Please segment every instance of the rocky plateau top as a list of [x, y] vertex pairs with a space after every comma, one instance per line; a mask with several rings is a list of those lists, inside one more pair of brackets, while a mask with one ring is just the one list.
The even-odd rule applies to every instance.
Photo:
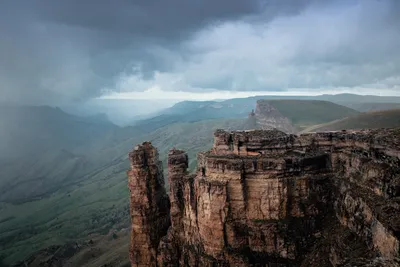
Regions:
[[[183, 150], [172, 149], [168, 156], [168, 173], [169, 195], [165, 189], [162, 167], [157, 151], [148, 141], [138, 146], [130, 153], [131, 168], [128, 172], [132, 222], [130, 256], [132, 266], [302, 266], [399, 266], [400, 234], [400, 129], [378, 129], [374, 130], [327, 132], [296, 135], [277, 130], [227, 131], [215, 130], [213, 147], [208, 151], [198, 153], [196, 173], [188, 173], [188, 156]], [[281, 125], [285, 132], [291, 132], [283, 118]], [[271, 107], [258, 105], [258, 109]]]

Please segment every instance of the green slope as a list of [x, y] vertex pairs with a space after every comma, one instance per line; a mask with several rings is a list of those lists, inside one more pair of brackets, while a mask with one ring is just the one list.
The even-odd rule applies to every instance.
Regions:
[[273, 106], [278, 109], [279, 112], [290, 120], [297, 128], [301, 130], [308, 126], [322, 123], [327, 122], [334, 120], [343, 118], [357, 114], [358, 112], [352, 109], [330, 102], [326, 101], [314, 100], [288, 100], [283, 99], [279, 100], [265, 100]]
[[327, 94], [321, 95], [319, 96], [309, 97], [309, 99], [322, 100], [329, 101], [337, 103], [400, 103], [400, 97], [396, 96], [387, 96], [365, 95], [360, 95], [354, 94], [344, 93], [342, 94], [331, 95]]
[[0, 174], [0, 201], [9, 202], [20, 202], [43, 197], [60, 187], [79, 181], [91, 172], [113, 161], [118, 154], [111, 153], [103, 154], [104, 150], [120, 143], [130, 137], [144, 134], [141, 130], [130, 127], [124, 128], [119, 127], [103, 119], [96, 117], [79, 117], [68, 114], [57, 108], [42, 106], [37, 107], [31, 106], [0, 106], [0, 166], [2, 170]]
[[331, 121], [353, 115], [358, 113], [356, 110], [337, 104], [331, 102], [319, 100], [281, 99], [278, 97], [269, 97], [259, 96], [256, 97], [232, 99], [219, 102], [213, 101], [187, 101], [181, 102], [170, 108], [164, 111], [164, 114], [145, 120], [139, 122], [134, 126], [148, 130], [155, 130], [157, 127], [179, 122], [192, 122], [210, 119], [225, 118], [246, 118], [251, 110], [256, 108], [256, 100], [263, 100], [268, 102], [275, 107], [285, 116], [291, 120], [293, 124], [301, 129], [307, 126]]
[[19, 158], [26, 155], [34, 155], [50, 149], [53, 150], [77, 148], [101, 137], [101, 139], [110, 132], [118, 129], [117, 126], [107, 121], [99, 120], [94, 117], [88, 118], [75, 116], [65, 113], [61, 109], [44, 106], [0, 106], [0, 157], [6, 157], [11, 158], [15, 157]]
[[189, 158], [189, 168], [194, 169], [196, 164], [196, 154], [201, 151], [211, 148], [213, 140], [213, 133], [216, 129], [220, 128], [234, 130], [240, 130], [247, 129], [247, 119], [216, 119], [214, 120], [208, 120], [191, 123], [180, 123], [169, 125], [157, 130], [149, 135], [148, 138], [159, 150], [159, 151], [165, 167], [166, 165], [166, 156], [169, 150], [174, 147], [187, 151]]
[[400, 103], [385, 103], [373, 102], [370, 102], [366, 103], [350, 103], [344, 104], [347, 106], [358, 111], [363, 112], [376, 111], [381, 110], [400, 109]]
[[393, 110], [377, 111], [362, 113], [354, 116], [324, 124], [312, 126], [304, 130], [304, 132], [309, 132], [332, 131], [347, 129], [356, 129], [379, 128], [385, 128], [400, 127], [400, 109], [395, 109]]
[[190, 160], [190, 170], [194, 169], [196, 165], [196, 156], [197, 152], [210, 148], [212, 144], [214, 130], [218, 128], [233, 129], [244, 129], [247, 121], [242, 119], [219, 119], [190, 123], [178, 123], [169, 125], [143, 136], [134, 136], [102, 150], [103, 156], [108, 158], [110, 154], [117, 155], [113, 161], [75, 181], [64, 185], [39, 199], [21, 203], [10, 203], [0, 202], [0, 250], [5, 257], [5, 263], [15, 262], [22, 259], [40, 249], [55, 244], [62, 244], [67, 241], [88, 240], [91, 233], [106, 233], [112, 228], [128, 227], [129, 223], [128, 207], [129, 201], [126, 172], [129, 167], [127, 156], [129, 150], [139, 143], [149, 140], [159, 149], [161, 159], [165, 167], [168, 151], [173, 147], [183, 149], [188, 152]]
[[[0, 153], [0, 202], [0, 254], [6, 255], [5, 262], [11, 262], [21, 259], [43, 247], [75, 240], [88, 239], [91, 232], [106, 233], [111, 227], [126, 227], [129, 221], [128, 210], [128, 194], [126, 172], [129, 166], [127, 159], [128, 151], [135, 145], [148, 139], [159, 149], [161, 158], [165, 167], [167, 151], [173, 147], [187, 150], [190, 160], [189, 168], [193, 170], [196, 165], [196, 153], [211, 147], [214, 130], [218, 128], [231, 129], [248, 129], [254, 127], [254, 123], [246, 119], [248, 112], [255, 107], [255, 101], [263, 97], [236, 99], [219, 102], [195, 103], [195, 108], [191, 110], [192, 101], [178, 107], [179, 112], [190, 111], [183, 114], [168, 114], [148, 120], [141, 121], [141, 126], [121, 128], [103, 119], [77, 117], [65, 113], [61, 110], [47, 107], [32, 107], [22, 110], [13, 110], [0, 114], [0, 136], [6, 134], [9, 141], [0, 143], [0, 151], [5, 153]], [[273, 104], [286, 116], [299, 125], [329, 120], [334, 116], [341, 118], [354, 111], [325, 101], [273, 100]], [[328, 110], [337, 114], [327, 114]]]
[[123, 128], [115, 125], [102, 118], [93, 117], [85, 118], [71, 115], [64, 112], [60, 109], [43, 106], [36, 107], [32, 106], [0, 106], [0, 166], [2, 170], [0, 174], [0, 201], [11, 203], [17, 203], [45, 197], [61, 187], [78, 182], [94, 171], [110, 164], [128, 151], [129, 147], [127, 141], [134, 137], [139, 140], [141, 136], [147, 138], [150, 132], [172, 124], [182, 122], [178, 120], [169, 120], [163, 117], [146, 120], [140, 126]]

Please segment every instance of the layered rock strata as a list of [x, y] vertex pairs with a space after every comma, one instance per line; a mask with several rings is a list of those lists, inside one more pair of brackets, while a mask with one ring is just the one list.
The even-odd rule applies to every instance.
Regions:
[[157, 149], [152, 146], [148, 141], [140, 145], [136, 146], [133, 151], [129, 153], [129, 157], [131, 165], [131, 169], [127, 172], [128, 176], [128, 185], [130, 192], [131, 231], [130, 259], [132, 266], [139, 267], [144, 266], [156, 266], [158, 252], [158, 248], [161, 238], [166, 235], [167, 231], [170, 226], [170, 202], [164, 186], [164, 180], [161, 162], [158, 155]]
[[295, 128], [287, 117], [283, 116], [279, 111], [266, 100], [258, 100], [256, 104], [255, 117], [257, 124], [258, 129], [269, 130], [276, 129], [287, 133], [292, 134], [296, 132]]
[[[156, 151], [149, 143], [145, 143], [130, 154], [133, 169], [129, 172], [131, 195], [132, 233], [131, 256], [133, 266], [398, 266], [400, 231], [400, 129], [381, 129], [379, 130], [351, 131], [303, 134], [299, 136], [286, 134], [278, 130], [266, 131], [261, 130], [228, 132], [218, 129], [214, 135], [214, 145], [210, 151], [198, 153], [198, 170], [193, 174], [187, 173], [188, 157], [184, 151], [173, 149], [168, 156], [169, 201], [162, 185], [158, 159], [141, 155], [157, 155]], [[157, 184], [159, 186], [147, 187], [142, 184]], [[156, 234], [148, 230], [160, 229]], [[142, 171], [147, 168], [154, 172]], [[159, 201], [149, 201], [155, 197]]]

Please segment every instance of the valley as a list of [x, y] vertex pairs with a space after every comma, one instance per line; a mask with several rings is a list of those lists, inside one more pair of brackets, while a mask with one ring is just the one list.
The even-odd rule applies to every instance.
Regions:
[[[169, 150], [174, 147], [185, 150], [189, 155], [188, 170], [193, 170], [197, 167], [196, 154], [211, 148], [213, 140], [213, 133], [216, 129], [241, 130], [263, 128], [248, 114], [257, 109], [256, 102], [264, 97], [243, 99], [233, 99], [220, 102], [181, 102], [152, 118], [138, 121], [133, 126], [119, 127], [108, 121], [70, 115], [59, 109], [47, 107], [25, 107], [21, 110], [8, 107], [7, 116], [1, 117], [2, 129], [9, 129], [12, 134], [1, 143], [0, 165], [2, 169], [0, 183], [0, 256], [6, 264], [16, 263], [50, 246], [61, 245], [71, 242], [86, 244], [94, 235], [105, 236], [122, 231], [119, 235], [120, 240], [129, 240], [122, 232], [130, 226], [127, 180], [126, 172], [129, 168], [128, 153], [136, 144], [149, 140], [158, 149], [164, 168], [164, 177], [167, 177], [167, 155]], [[364, 113], [336, 103], [326, 101], [301, 99], [267, 99], [266, 102], [277, 110], [297, 132], [314, 127], [318, 132], [323, 125], [330, 125], [342, 121], [348, 121], [334, 127], [343, 129], [354, 127], [370, 128], [393, 127], [397, 126], [396, 111], [381, 112], [379, 119], [366, 120], [361, 124]], [[119, 254], [121, 264], [127, 260], [128, 254]]]
[[400, 0], [209, 0], [129, 1], [92, 0], [26, 1], [0, 0], [0, 267], [400, 267], [400, 111]]

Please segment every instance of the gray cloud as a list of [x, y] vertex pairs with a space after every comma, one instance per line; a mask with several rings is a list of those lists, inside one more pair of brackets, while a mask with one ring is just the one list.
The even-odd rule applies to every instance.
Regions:
[[149, 83], [139, 84], [137, 77], [123, 77], [124, 82], [115, 88], [116, 91], [128, 91], [136, 84], [143, 88], [156, 86], [164, 90], [174, 90], [182, 88], [193, 91], [209, 89], [244, 91], [268, 90], [273, 91], [292, 90], [296, 88], [308, 89], [312, 92], [347, 88], [348, 92], [354, 89], [358, 92], [363, 88], [370, 93], [374, 90], [376, 94], [381, 90], [395, 94], [399, 94], [400, 66], [400, 34], [399, 1], [382, 1], [366, 0], [364, 1], [339, 1], [311, 4], [295, 13], [285, 14], [265, 19], [265, 13], [236, 21], [228, 21], [202, 29], [183, 45], [187, 50], [192, 52], [190, 57], [183, 60], [181, 56], [174, 51], [164, 52], [170, 59], [175, 54], [174, 59], [169, 61], [176, 63], [169, 71], [162, 72]]
[[18, 101], [34, 103], [56, 103], [85, 100], [100, 95], [105, 88], [116, 91], [143, 90], [156, 85], [164, 90], [184, 90], [189, 91], [221, 89], [226, 90], [284, 90], [291, 87], [319, 88], [326, 86], [358, 86], [362, 85], [397, 86], [400, 62], [398, 50], [400, 46], [398, 13], [400, 9], [398, 0], [374, 0], [356, 1], [276, 0], [264, 1], [254, 0], [190, 1], [184, 0], [162, 1], [126, 1], [30, 0], [22, 5], [20, 1], [2, 1], [0, 6], [0, 97], [6, 101]]
[[239, 0], [213, 1], [138, 1], [92, 1], [62, 0], [48, 1], [33, 0], [22, 3], [15, 1], [2, 1], [0, 5], [0, 40], [0, 62], [1, 94], [3, 98], [10, 98], [14, 100], [28, 99], [33, 101], [62, 99], [77, 100], [99, 95], [101, 87], [114, 84], [116, 75], [140, 63], [145, 78], [150, 78], [156, 69], [166, 69], [168, 65], [154, 57], [152, 53], [145, 48], [150, 46], [173, 47], [209, 22], [233, 19], [238, 19], [242, 16], [258, 12], [259, 4], [257, 0], [243, 1]]

